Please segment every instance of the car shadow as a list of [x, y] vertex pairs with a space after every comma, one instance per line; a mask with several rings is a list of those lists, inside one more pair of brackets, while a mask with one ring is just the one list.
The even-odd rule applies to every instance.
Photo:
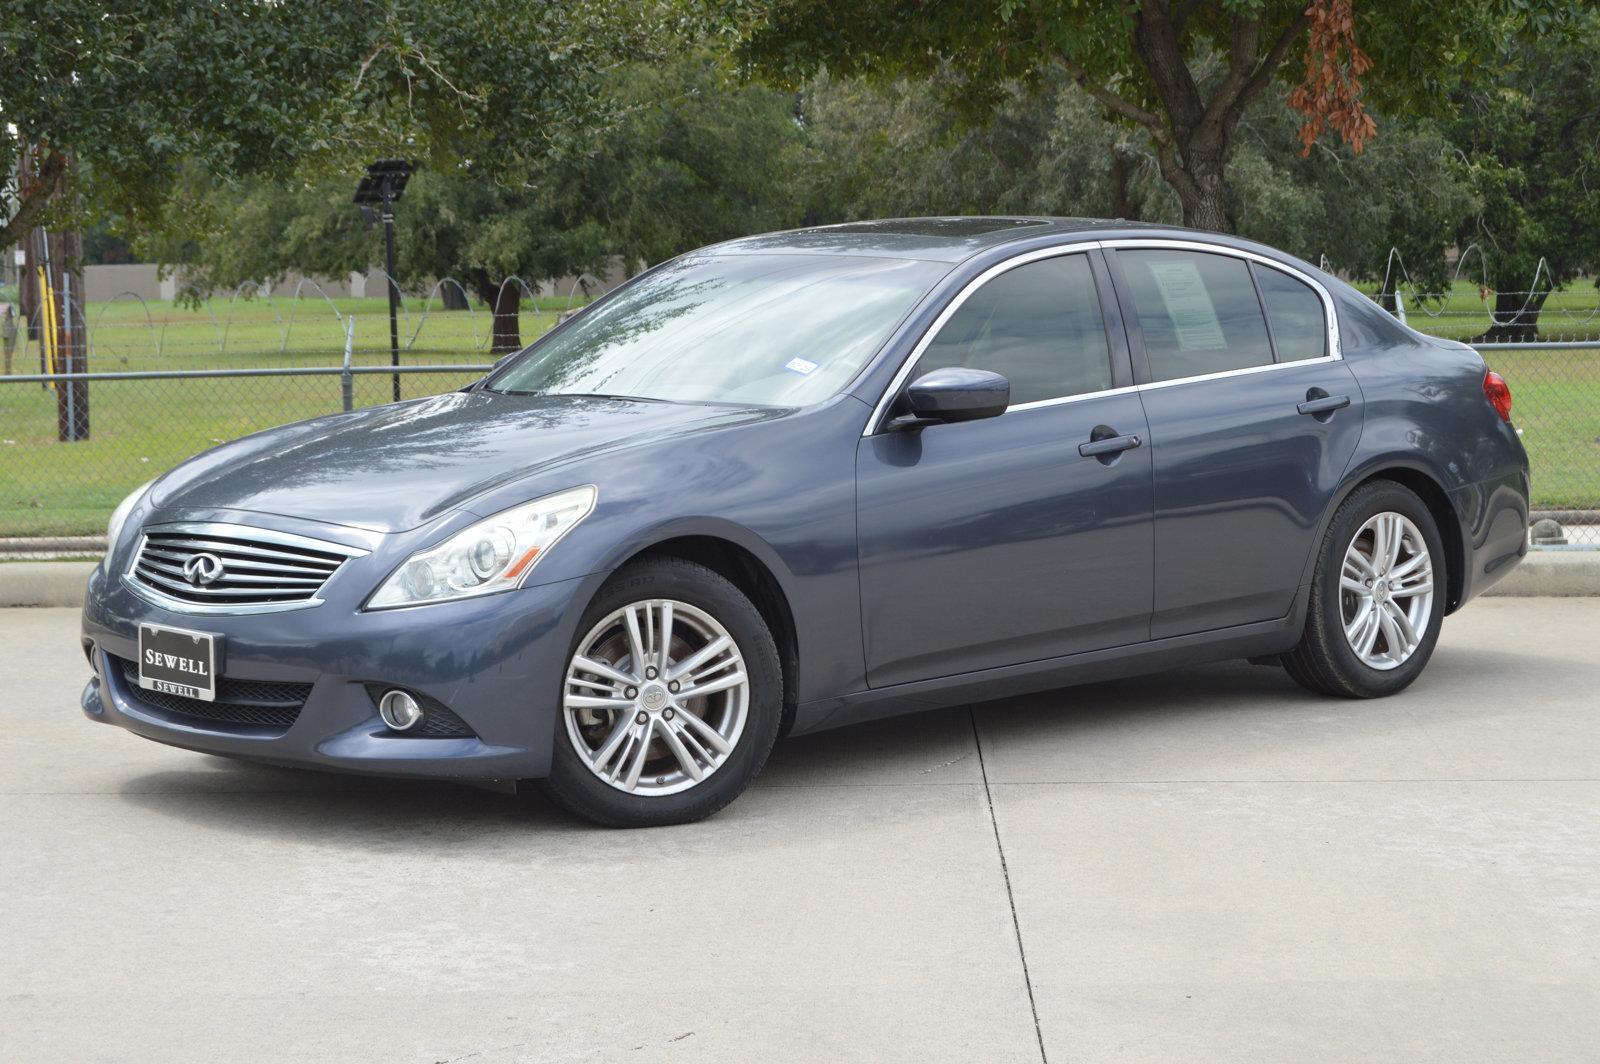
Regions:
[[[1142, 734], [1165, 719], [1209, 712], [1217, 728], [1246, 728], [1293, 713], [1335, 711], [1355, 719], [1396, 713], [1390, 700], [1354, 701], [1324, 698], [1301, 691], [1281, 669], [1230, 662], [1083, 685], [843, 727], [779, 742], [754, 793], [878, 783], [981, 785], [974, 733], [1056, 743], [1119, 729]], [[140, 774], [123, 782], [120, 795], [154, 813], [186, 820], [207, 829], [363, 846], [447, 852], [495, 845], [507, 835], [586, 832], [594, 829], [557, 808], [533, 785], [513, 794], [446, 782], [386, 779], [272, 766], [196, 754], [193, 767]], [[1414, 689], [1436, 688], [1430, 702], [1457, 718], [1515, 711], [1501, 701], [1470, 697], [1484, 679], [1540, 666], [1524, 655], [1442, 647]], [[717, 816], [721, 820], [751, 815], [749, 795]], [[1317, 742], [1316, 735], [1294, 730], [1292, 742]]]

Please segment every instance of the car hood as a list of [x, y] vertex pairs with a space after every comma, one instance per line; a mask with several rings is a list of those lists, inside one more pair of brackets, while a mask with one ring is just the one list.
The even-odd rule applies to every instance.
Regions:
[[224, 444], [178, 467], [157, 483], [151, 501], [158, 510], [200, 511], [232, 508], [314, 520], [388, 533], [416, 528], [493, 487], [572, 460], [669, 437], [774, 416], [773, 409], [668, 403], [581, 396], [510, 396], [487, 392], [457, 393], [362, 410], [280, 427]]

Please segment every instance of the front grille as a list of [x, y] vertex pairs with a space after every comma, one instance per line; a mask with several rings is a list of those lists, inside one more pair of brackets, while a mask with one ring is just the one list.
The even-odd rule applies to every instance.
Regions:
[[285, 730], [295, 722], [312, 688], [311, 684], [218, 677], [217, 700], [208, 701], [140, 688], [137, 662], [113, 656], [128, 690], [129, 697], [168, 714], [201, 722], [273, 727]]
[[130, 574], [138, 584], [169, 599], [196, 606], [220, 610], [271, 609], [315, 602], [323, 585], [348, 557], [365, 552], [322, 541], [230, 525], [159, 526], [146, 530]]

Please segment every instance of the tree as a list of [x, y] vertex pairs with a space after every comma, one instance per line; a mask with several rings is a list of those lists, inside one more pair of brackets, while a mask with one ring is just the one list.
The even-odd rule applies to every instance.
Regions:
[[[167, 0], [10, 0], [0, 7], [0, 173], [10, 207], [0, 225], [0, 247], [8, 247], [36, 226], [88, 215], [123, 214], [135, 228], [159, 211], [175, 173], [185, 162], [218, 180], [256, 173], [286, 180], [393, 153], [423, 158], [442, 171], [476, 160], [479, 167], [511, 165], [549, 153], [573, 127], [599, 120], [595, 87], [620, 57], [649, 53], [664, 30], [664, 6], [574, 5], [557, 0], [488, 0], [468, 5], [416, 0], [356, 0], [335, 4], [290, 0], [219, 5]], [[17, 164], [26, 150], [32, 157], [32, 177], [16, 181]]]
[[1495, 290], [1495, 314], [1485, 340], [1530, 340], [1536, 337], [1540, 315], [1549, 292], [1588, 272], [1600, 271], [1600, 64], [1593, 48], [1600, 37], [1600, 14], [1589, 12], [1585, 31], [1569, 42], [1560, 38], [1516, 43], [1495, 61], [1466, 72], [1451, 94], [1459, 109], [1450, 133], [1472, 164], [1473, 183], [1483, 205], [1458, 232], [1460, 246], [1476, 245], [1483, 252], [1481, 280]]
[[1329, 127], [1358, 150], [1377, 128], [1365, 105], [1396, 115], [1436, 111], [1445, 104], [1444, 75], [1456, 66], [1479, 61], [1511, 34], [1550, 35], [1569, 30], [1570, 7], [1555, 0], [1387, 0], [1382, 5], [1340, 0], [1240, 0], [1128, 0], [1116, 3], [1061, 4], [1050, 0], [1007, 0], [983, 9], [962, 0], [888, 0], [868, 5], [842, 0], [723, 0], [718, 10], [738, 38], [743, 59], [754, 72], [793, 84], [823, 67], [838, 75], [923, 76], [946, 66], [960, 74], [959, 100], [974, 118], [993, 112], [1012, 82], [1035, 83], [1057, 63], [1110, 115], [1149, 136], [1161, 174], [1181, 202], [1185, 225], [1231, 232], [1238, 221], [1226, 174], [1240, 121], [1253, 102], [1297, 82], [1286, 100], [1303, 114], [1301, 141], [1307, 151]]
[[[963, 123], [950, 100], [949, 72], [879, 84], [822, 74], [806, 85], [803, 108], [808, 135], [808, 201], [811, 221], [826, 222], [908, 214], [995, 213], [1110, 216], [1176, 224], [1182, 205], [1162, 181], [1149, 138], [1104, 117], [1095, 102], [1062, 71], [1046, 71], [1033, 88], [1013, 84], [985, 123]], [[1237, 197], [1236, 231], [1360, 278], [1380, 276], [1391, 246], [1398, 247], [1425, 289], [1440, 290], [1450, 279], [1444, 253], [1480, 204], [1471, 184], [1471, 170], [1432, 120], [1410, 119], [1385, 124], [1395, 132], [1357, 153], [1347, 146], [1320, 139], [1310, 156], [1302, 156], [1294, 133], [1301, 117], [1281, 100], [1263, 97], [1244, 114], [1226, 176]]]
[[1425, 293], [1444, 292], [1453, 276], [1446, 258], [1465, 219], [1471, 218], [1481, 205], [1469, 164], [1435, 120], [1415, 118], [1382, 121], [1387, 133], [1358, 154], [1345, 145], [1319, 140], [1308, 157], [1301, 154], [1291, 136], [1300, 116], [1279, 100], [1262, 100], [1243, 118], [1227, 177], [1235, 195], [1237, 228], [1240, 234], [1291, 251], [1313, 262], [1325, 259], [1329, 269], [1360, 280], [1381, 280], [1391, 248], [1398, 249], [1414, 283]]
[[[580, 197], [547, 164], [537, 181], [530, 175], [516, 184], [464, 172], [419, 171], [411, 180], [395, 215], [397, 276], [413, 292], [447, 277], [462, 285], [492, 310], [492, 352], [503, 353], [520, 348], [519, 317], [523, 290], [513, 277], [530, 285], [572, 273], [603, 271], [609, 252], [598, 223], [584, 212]], [[347, 177], [293, 189], [262, 181], [239, 187], [205, 184], [171, 200], [169, 215], [140, 247], [166, 264], [184, 266], [187, 299], [196, 300], [217, 290], [233, 290], [277, 281], [290, 272], [331, 278], [371, 269], [380, 245], [349, 198], [354, 180]]]
[[970, 123], [950, 103], [957, 78], [943, 69], [926, 78], [900, 77], [889, 83], [821, 74], [806, 84], [800, 104], [806, 129], [807, 221], [814, 224], [904, 215], [993, 214], [1106, 215], [1136, 218], [1146, 211], [1156, 220], [1176, 219], [1176, 205], [1155, 174], [1142, 137], [1104, 120], [1095, 104], [1060, 71], [1045, 72], [1035, 86], [1011, 84], [983, 123]]
[[603, 220], [614, 250], [631, 263], [655, 263], [692, 248], [740, 236], [792, 226], [800, 221], [798, 170], [802, 163], [802, 130], [796, 119], [794, 96], [764, 86], [736, 83], [722, 58], [700, 50], [667, 64], [635, 64], [620, 73], [613, 108], [620, 116], [612, 129], [596, 139], [576, 181], [597, 217]]
[[[583, 135], [570, 131], [563, 151], [484, 175], [476, 165], [445, 172], [424, 168], [411, 180], [396, 216], [397, 272], [411, 287], [452, 277], [493, 310], [493, 352], [503, 353], [520, 348], [519, 313], [523, 287], [573, 274], [603, 272], [614, 254], [628, 263], [653, 262], [713, 241], [793, 223], [798, 215], [790, 176], [800, 140], [788, 96], [763, 87], [730, 85], [707, 55], [693, 54], [666, 65], [625, 67], [615, 72], [600, 102], [614, 120]], [[370, 268], [377, 247], [350, 201], [350, 178], [294, 188], [263, 181], [241, 190], [196, 176], [174, 196], [156, 238], [143, 245], [165, 263], [183, 263], [194, 295], [277, 279], [289, 272], [331, 277]]]

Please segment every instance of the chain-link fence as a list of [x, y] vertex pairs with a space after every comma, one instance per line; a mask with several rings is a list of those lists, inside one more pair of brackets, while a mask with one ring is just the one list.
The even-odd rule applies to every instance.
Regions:
[[548, 296], [512, 277], [495, 290], [496, 313], [452, 281], [437, 283], [427, 295], [402, 300], [392, 340], [386, 298], [332, 297], [311, 281], [277, 297], [248, 290], [193, 306], [131, 295], [86, 304], [65, 298], [39, 301], [29, 317], [13, 313], [11, 329], [0, 326], [6, 357], [0, 380], [0, 559], [96, 553], [111, 509], [132, 489], [202, 450], [256, 431], [324, 414], [453, 390], [483, 375], [498, 354], [530, 342], [586, 303], [602, 282], [582, 277], [562, 294]]
[[1412, 328], [1434, 336], [1471, 343], [1538, 342], [1600, 342], [1600, 291], [1586, 287], [1559, 291], [1515, 292], [1462, 288], [1439, 295], [1381, 291], [1368, 293], [1381, 305]]
[[[69, 364], [20, 328], [10, 376], [0, 376], [0, 556], [95, 553], [109, 512], [130, 489], [215, 444], [275, 425], [392, 400], [397, 380], [401, 397], [412, 398], [458, 388], [486, 372], [497, 346], [534, 339], [576, 304], [573, 299], [524, 299], [516, 317], [499, 321], [502, 344], [494, 344], [496, 321], [487, 311], [447, 311], [436, 302], [406, 307], [399, 326], [402, 366], [391, 370], [386, 309], [380, 301], [323, 299], [195, 311], [128, 300], [90, 308], [77, 317], [85, 356], [69, 363], [89, 373], [61, 373]], [[1600, 547], [1600, 337], [1577, 341], [1478, 344], [1491, 366], [1508, 378], [1515, 397], [1515, 417], [1532, 463], [1533, 517], [1555, 521], [1535, 525], [1536, 544]], [[1441, 319], [1412, 315], [1412, 327], [1429, 328]]]
[[1600, 341], [1555, 341], [1523, 344], [1478, 344], [1489, 366], [1505, 377], [1513, 393], [1513, 417], [1529, 456], [1531, 472], [1531, 500], [1534, 545], [1600, 547]]
[[[415, 398], [459, 388], [481, 377], [492, 364], [463, 365], [315, 367], [133, 372], [0, 378], [0, 538], [10, 540], [9, 554], [94, 553], [112, 508], [132, 489], [182, 461], [217, 444], [284, 423], [391, 401], [396, 379], [402, 398]], [[80, 420], [87, 420], [87, 438], [60, 442], [62, 400], [77, 391]]]

